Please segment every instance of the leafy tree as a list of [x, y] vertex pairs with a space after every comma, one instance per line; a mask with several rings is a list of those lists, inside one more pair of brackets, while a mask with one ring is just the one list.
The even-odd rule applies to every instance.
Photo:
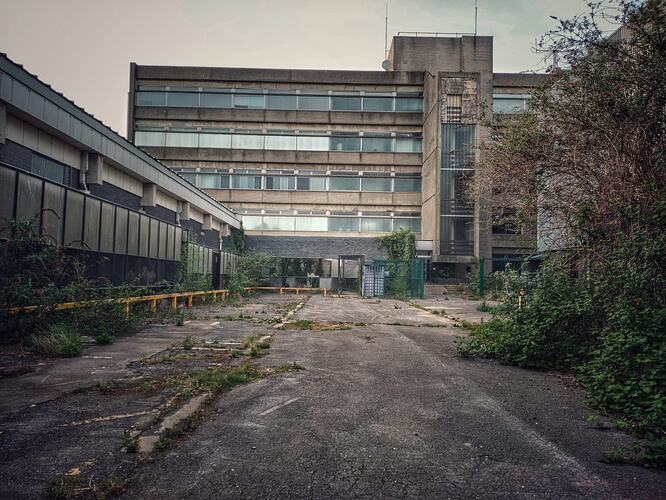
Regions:
[[388, 235], [378, 238], [378, 241], [380, 245], [386, 252], [389, 259], [397, 259], [408, 260], [415, 257], [415, 238], [413, 233], [408, 229], [403, 228]]

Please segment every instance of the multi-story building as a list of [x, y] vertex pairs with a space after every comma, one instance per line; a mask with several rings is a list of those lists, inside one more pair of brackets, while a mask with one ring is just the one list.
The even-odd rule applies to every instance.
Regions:
[[149, 66], [131, 64], [127, 138], [241, 216], [250, 247], [266, 250], [278, 256], [332, 258], [352, 254], [371, 256], [380, 255], [376, 237], [404, 227], [415, 232], [420, 252], [452, 273], [463, 274], [476, 259], [522, 255], [534, 248], [534, 235], [516, 234], [494, 225], [482, 198], [470, 202], [463, 197], [463, 185], [473, 177], [477, 146], [488, 133], [481, 123], [482, 110], [490, 118], [494, 113], [513, 113], [523, 111], [529, 93], [546, 75], [493, 73], [492, 36], [438, 37], [402, 36], [394, 37], [385, 71], [351, 71]]
[[120, 283], [140, 277], [146, 282], [175, 279], [184, 240], [197, 240], [189, 245], [197, 251], [189, 260], [193, 272], [213, 275], [213, 284], [220, 285], [221, 277], [235, 261], [235, 256], [220, 254], [220, 242], [232, 227], [240, 227], [240, 220], [233, 212], [150, 156], [4, 55], [0, 54], [0, 239], [9, 238], [11, 230], [6, 221], [32, 219], [34, 228], [84, 262], [88, 275]]

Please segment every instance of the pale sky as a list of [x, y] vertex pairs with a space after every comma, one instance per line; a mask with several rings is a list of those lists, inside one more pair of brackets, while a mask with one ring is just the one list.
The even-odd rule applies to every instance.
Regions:
[[[118, 132], [125, 136], [129, 63], [175, 65], [290, 68], [379, 70], [384, 56], [384, 24], [385, 0], [16, 0], [0, 0], [0, 50]], [[533, 41], [556, 23], [549, 15], [568, 17], [586, 10], [583, 0], [478, 0], [478, 34], [494, 36], [494, 68], [496, 72], [543, 70], [542, 56], [532, 53]], [[390, 36], [401, 31], [474, 32], [474, 0], [389, 0], [388, 32]]]

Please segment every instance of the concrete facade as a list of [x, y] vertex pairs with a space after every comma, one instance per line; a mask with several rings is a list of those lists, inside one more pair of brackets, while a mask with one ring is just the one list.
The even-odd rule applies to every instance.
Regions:
[[[432, 242], [432, 262], [439, 263], [460, 274], [480, 258], [493, 258], [496, 254], [526, 255], [534, 248], [534, 237], [522, 234], [493, 234], [493, 218], [482, 195], [469, 206], [458, 203], [463, 179], [472, 179], [477, 147], [489, 134], [480, 122], [481, 112], [492, 118], [494, 93], [508, 107], [519, 104], [546, 75], [493, 74], [493, 37], [467, 36], [452, 38], [395, 36], [389, 53], [390, 71], [344, 71], [220, 68], [131, 65], [128, 116], [128, 137], [144, 150], [208, 192], [211, 196], [235, 210], [242, 217], [246, 233], [254, 238], [287, 238], [294, 246], [269, 244], [289, 257], [312, 255], [307, 246], [308, 237], [319, 246], [323, 238], [348, 240], [348, 253], [371, 253], [359, 240], [380, 236], [403, 226], [413, 230], [418, 240]], [[468, 149], [463, 155], [456, 144], [441, 144], [444, 136]]]

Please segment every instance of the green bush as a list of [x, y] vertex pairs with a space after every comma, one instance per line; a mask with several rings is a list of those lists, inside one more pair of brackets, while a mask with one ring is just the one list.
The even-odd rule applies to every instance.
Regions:
[[50, 325], [47, 331], [40, 335], [36, 335], [32, 337], [32, 343], [35, 350], [41, 354], [52, 357], [60, 356], [61, 357], [74, 357], [80, 355], [82, 347], [81, 338], [80, 334], [72, 324], [64, 322], [56, 323]]
[[504, 302], [493, 310], [493, 320], [473, 326], [469, 337], [458, 339], [460, 355], [490, 357], [505, 363], [520, 366], [574, 371], [585, 386], [589, 401], [593, 407], [624, 422], [625, 427], [646, 440], [640, 447], [650, 452], [650, 464], [666, 463], [657, 453], [665, 448], [666, 414], [666, 308], [664, 291], [666, 284], [661, 266], [655, 264], [655, 256], [660, 254], [665, 239], [636, 235], [627, 239], [602, 263], [579, 272], [565, 261], [552, 260], [544, 264], [534, 285], [528, 291], [523, 308], [518, 307], [517, 291], [525, 288], [524, 278], [514, 276], [506, 282], [507, 290]]

